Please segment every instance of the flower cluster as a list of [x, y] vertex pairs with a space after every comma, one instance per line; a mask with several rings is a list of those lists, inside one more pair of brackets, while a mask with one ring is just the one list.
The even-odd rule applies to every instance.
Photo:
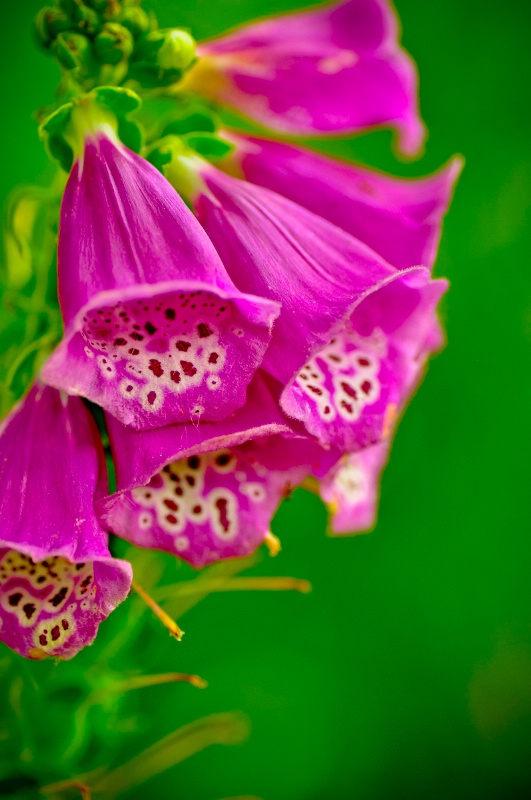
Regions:
[[[107, 530], [140, 546], [169, 552], [198, 568], [219, 559], [248, 555], [265, 540], [273, 546], [270, 524], [280, 500], [303, 481], [317, 487], [330, 512], [333, 533], [354, 533], [374, 525], [379, 480], [395, 423], [422, 376], [427, 359], [443, 342], [435, 309], [448, 284], [430, 277], [442, 223], [461, 164], [456, 159], [434, 176], [407, 181], [327, 158], [305, 148], [232, 130], [218, 120], [218, 106], [228, 105], [273, 133], [310, 134], [357, 132], [379, 124], [397, 128], [401, 149], [410, 155], [420, 147], [424, 129], [417, 111], [415, 67], [397, 42], [397, 23], [385, 0], [355, 0], [259, 22], [197, 47], [185, 31], [153, 31], [137, 6], [106, 4], [86, 1], [88, 23], [69, 31], [56, 26], [65, 10], [48, 11], [39, 19], [50, 47], [76, 55], [69, 68], [84, 90], [43, 124], [51, 153], [70, 168], [59, 219], [58, 289], [65, 334], [27, 396], [5, 421], [0, 442], [4, 486], [0, 565], [0, 638], [24, 657], [70, 656], [94, 639], [99, 622], [128, 594], [131, 568], [108, 553]], [[142, 156], [129, 147], [131, 124], [125, 113], [158, 77], [164, 89], [165, 109], [147, 125]], [[100, 434], [82, 397], [102, 407], [116, 474], [116, 491], [109, 496]], [[120, 68], [121, 91], [97, 87], [102, 63]]]

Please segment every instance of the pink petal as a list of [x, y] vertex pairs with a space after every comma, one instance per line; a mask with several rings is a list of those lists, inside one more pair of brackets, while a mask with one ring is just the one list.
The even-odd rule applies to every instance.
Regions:
[[97, 504], [103, 523], [117, 534], [142, 547], [154, 548], [170, 552], [199, 568], [216, 560], [247, 555], [259, 546], [269, 531], [271, 520], [282, 497], [312, 470], [328, 469], [338, 455], [331, 457], [310, 440], [303, 438], [283, 438], [282, 434], [293, 437], [293, 433], [280, 412], [272, 391], [271, 380], [257, 374], [251, 385], [246, 406], [225, 421], [198, 425], [178, 425], [139, 434], [109, 418], [109, 433], [117, 470], [118, 493]]
[[366, 244], [399, 269], [418, 265], [433, 266], [441, 233], [442, 220], [450, 202], [454, 186], [462, 167], [462, 159], [455, 158], [439, 172], [426, 178], [409, 180], [388, 176], [373, 170], [331, 159], [305, 149], [263, 139], [247, 137], [228, 132], [224, 136], [236, 146], [229, 163], [241, 171], [245, 179], [276, 192], [330, 221]]
[[59, 295], [65, 322], [65, 338], [42, 370], [45, 382], [96, 402], [125, 423], [140, 429], [196, 419], [220, 419], [243, 404], [247, 386], [267, 347], [279, 305], [243, 294], [235, 288], [207, 237], [172, 187], [151, 164], [103, 135], [87, 141], [82, 161], [76, 162], [68, 181], [62, 204], [59, 243]]
[[355, 534], [372, 528], [376, 521], [378, 498], [378, 489], [381, 472], [385, 465], [388, 455], [388, 443], [383, 443], [344, 457], [330, 471], [321, 481], [320, 488], [321, 497], [328, 507], [331, 515], [331, 532], [335, 534]]
[[307, 134], [356, 131], [379, 125], [392, 125], [398, 129], [402, 150], [407, 153], [418, 151], [424, 136], [424, 128], [418, 114], [416, 69], [410, 57], [399, 47], [397, 25], [394, 13], [384, 0], [348, 0], [341, 3], [277, 17], [247, 26], [197, 47], [199, 61], [189, 74], [189, 87], [238, 110], [274, 130], [294, 134]]
[[0, 498], [0, 515], [3, 521], [0, 549], [0, 639], [21, 655], [37, 659], [50, 656], [68, 659], [94, 640], [100, 623], [128, 594], [132, 577], [130, 564], [110, 557], [106, 534], [97, 521], [93, 507], [94, 498], [105, 493], [107, 485], [104, 456], [98, 431], [90, 414], [81, 400], [60, 395], [55, 389], [36, 385], [4, 423], [0, 440], [0, 467], [3, 488]]

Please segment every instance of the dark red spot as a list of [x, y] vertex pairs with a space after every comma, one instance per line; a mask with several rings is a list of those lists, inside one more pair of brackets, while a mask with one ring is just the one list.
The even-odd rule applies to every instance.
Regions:
[[331, 354], [328, 356], [330, 361], [336, 362], [336, 363], [341, 361], [341, 358], [335, 355]]
[[148, 403], [152, 406], [155, 402], [156, 398], [156, 392], [154, 391], [150, 391], [147, 396]]
[[28, 620], [32, 617], [36, 610], [36, 606], [32, 603], [27, 603], [22, 607], [25, 615]]
[[218, 360], [219, 356], [218, 353], [211, 353], [208, 360], [210, 364], [216, 364]]
[[156, 333], [158, 329], [150, 322], [149, 321], [145, 323], [144, 327], [148, 334], [152, 335]]
[[178, 507], [174, 500], [168, 499], [163, 500], [165, 506], [169, 509], [173, 511], [177, 511]]
[[179, 371], [173, 370], [170, 373], [171, 380], [177, 384], [181, 382], [181, 377]]
[[200, 464], [200, 460], [198, 456], [193, 456], [189, 458], [188, 458], [187, 462], [189, 467], [194, 470], [199, 468]]
[[80, 587], [86, 588], [90, 583], [92, 579], [92, 577], [91, 575], [87, 575], [83, 580], [80, 585], [82, 586]]
[[58, 625], [57, 625], [53, 627], [51, 631], [51, 635], [52, 641], [56, 641], [60, 636], [60, 629]]
[[114, 340], [114, 345], [118, 346], [122, 346], [127, 344], [127, 340], [125, 338], [121, 337], [118, 338]]
[[37, 583], [41, 583], [45, 581], [45, 576], [39, 576], [37, 579]]
[[180, 363], [183, 370], [184, 374], [190, 377], [194, 376], [198, 372], [192, 362], [186, 361], [181, 360]]
[[231, 458], [232, 457], [228, 454], [222, 454], [216, 457], [216, 463], [220, 466], [226, 466], [229, 462]]
[[176, 315], [175, 309], [171, 308], [167, 308], [165, 311], [165, 318], [169, 320], [174, 320]]
[[76, 572], [77, 571], [79, 571], [85, 567], [85, 563], [83, 562], [84, 563], [79, 563], [75, 565]]
[[313, 393], [319, 396], [323, 395], [323, 391], [319, 388], [313, 385], [308, 385], [308, 389]]
[[173, 524], [177, 523], [177, 519], [173, 514], [170, 514], [166, 515], [166, 520], [172, 524]]
[[164, 371], [159, 360], [155, 359], [150, 359], [149, 366], [149, 370], [157, 377], [161, 377], [164, 373]]
[[128, 353], [132, 355], [136, 355], [139, 354], [139, 350], [135, 348], [132, 348], [128, 350]]
[[61, 621], [62, 626], [64, 630], [68, 630], [69, 626], [69, 624], [67, 620], [63, 618]]
[[39, 642], [42, 646], [46, 646], [47, 644], [47, 638], [45, 634], [40, 634], [39, 637]]
[[357, 393], [355, 389], [347, 383], [345, 382], [341, 382], [341, 386], [344, 392], [350, 397], [354, 399], [357, 399]]
[[63, 602], [67, 594], [68, 588], [65, 586], [61, 588], [49, 602], [56, 608], [62, 602]]
[[212, 331], [207, 324], [202, 322], [197, 327], [198, 332], [200, 338], [206, 338], [212, 335]]
[[228, 531], [230, 525], [227, 513], [227, 500], [223, 498], [219, 498], [215, 504], [218, 510], [219, 514], [219, 520], [225, 532]]
[[139, 333], [135, 331], [131, 334], [131, 338], [135, 340], [136, 341], [142, 341], [144, 337], [144, 336]]
[[176, 342], [176, 349], [182, 352], [187, 352], [191, 345], [191, 343], [183, 340], [180, 340]]
[[18, 604], [22, 598], [22, 593], [18, 592], [15, 593], [9, 596], [8, 601], [10, 606], [14, 607], [18, 605]]
[[191, 487], [195, 486], [195, 479], [193, 476], [187, 475], [185, 477], [186, 483]]
[[183, 494], [183, 489], [179, 486], [177, 486], [174, 491], [175, 495], [180, 496]]
[[198, 514], [201, 513], [202, 509], [203, 508], [199, 505], [195, 505], [192, 510], [194, 514]]
[[370, 381], [366, 380], [361, 384], [361, 387], [364, 393], [367, 394], [369, 393], [372, 387]]
[[369, 366], [370, 363], [368, 359], [364, 358], [358, 358], [358, 364], [361, 366], [365, 367]]
[[341, 406], [347, 410], [349, 412], [347, 413], [352, 413], [353, 409], [352, 405], [343, 400], [341, 402]]

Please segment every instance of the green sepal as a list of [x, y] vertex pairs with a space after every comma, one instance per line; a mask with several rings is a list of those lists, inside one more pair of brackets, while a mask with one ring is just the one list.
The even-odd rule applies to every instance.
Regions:
[[233, 145], [223, 140], [217, 136], [209, 133], [193, 133], [183, 136], [183, 139], [188, 146], [204, 158], [212, 162], [218, 161], [228, 155], [233, 149]]
[[138, 125], [134, 122], [127, 119], [127, 115], [137, 110], [141, 105], [141, 99], [136, 93], [129, 89], [118, 87], [99, 87], [92, 93], [97, 99], [98, 104], [112, 112], [115, 116], [117, 121], [117, 133], [120, 140], [130, 149], [138, 153], [142, 145], [142, 134]]
[[66, 172], [70, 171], [74, 158], [74, 150], [69, 141], [73, 140], [72, 129], [72, 113], [77, 106], [90, 100], [104, 112], [110, 112], [116, 126], [116, 132], [119, 138], [127, 147], [135, 152], [139, 152], [142, 142], [141, 131], [136, 123], [127, 119], [127, 115], [138, 109], [141, 104], [141, 100], [132, 90], [119, 87], [99, 87], [87, 95], [82, 96], [77, 102], [73, 101], [62, 106], [46, 118], [39, 127], [39, 134], [46, 142], [48, 151], [51, 157], [58, 162]]
[[146, 159], [157, 169], [164, 175], [164, 166], [170, 163], [172, 159], [172, 152], [170, 148], [166, 149], [155, 147], [146, 154]]
[[73, 108], [73, 103], [70, 102], [62, 106], [46, 118], [39, 127], [39, 136], [45, 140], [50, 157], [54, 160], [58, 161], [63, 170], [69, 172], [72, 166], [74, 155], [73, 149], [64, 138], [64, 132], [70, 122]]
[[121, 87], [105, 86], [97, 88], [90, 94], [95, 96], [98, 103], [111, 111], [118, 117], [126, 115], [135, 111], [140, 107], [142, 102], [139, 96], [130, 89]]
[[173, 120], [164, 127], [162, 132], [162, 136], [174, 134], [173, 135], [182, 136], [186, 134], [197, 132], [214, 133], [217, 127], [215, 119], [206, 113], [199, 111], [193, 111]]

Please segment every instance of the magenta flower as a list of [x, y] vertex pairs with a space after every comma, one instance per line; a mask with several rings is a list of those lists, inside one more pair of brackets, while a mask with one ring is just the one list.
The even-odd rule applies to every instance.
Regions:
[[248, 555], [260, 545], [268, 534], [272, 517], [282, 497], [323, 461], [327, 469], [338, 456], [326, 453], [307, 438], [292, 438], [294, 433], [279, 410], [270, 378], [257, 374], [250, 386], [246, 406], [222, 422], [180, 425], [139, 433], [109, 417], [108, 430], [116, 468], [118, 492], [97, 504], [103, 523], [115, 533], [142, 547], [153, 548], [173, 553], [198, 568], [219, 559]]
[[226, 132], [222, 135], [235, 146], [229, 162], [245, 179], [278, 193], [337, 225], [376, 251], [398, 269], [421, 265], [431, 267], [434, 262], [441, 233], [442, 219], [448, 208], [456, 181], [462, 167], [462, 159], [456, 157], [441, 171], [426, 178], [407, 180], [393, 177], [351, 164], [331, 159], [306, 149], [268, 140]]
[[331, 223], [272, 191], [226, 176], [210, 165], [195, 159], [196, 178], [191, 199], [195, 211], [238, 288], [282, 303], [281, 313], [274, 327], [272, 340], [262, 366], [285, 386], [280, 401], [285, 414], [302, 422], [323, 446], [334, 446], [345, 453], [379, 442], [408, 394], [427, 353], [427, 343], [436, 324], [435, 307], [447, 284], [443, 281], [430, 281], [428, 269], [419, 268], [399, 271], [382, 259], [376, 252]]
[[71, 394], [79, 394], [99, 404], [122, 421], [140, 429], [196, 419], [219, 420], [244, 403], [245, 390], [269, 343], [271, 329], [279, 305], [266, 299], [248, 296], [235, 289], [210, 241], [176, 192], [153, 166], [120, 144], [110, 131], [99, 131], [87, 137], [83, 154], [75, 163], [66, 187], [61, 210], [58, 262], [59, 297], [65, 322], [65, 337], [42, 371], [46, 382]]
[[377, 125], [393, 125], [399, 130], [401, 149], [407, 153], [415, 153], [423, 142], [424, 130], [417, 108], [417, 77], [413, 62], [398, 45], [398, 26], [394, 13], [385, 0], [349, 0], [341, 3], [277, 17], [247, 26], [197, 47], [198, 61], [188, 75], [186, 84], [189, 88], [236, 109], [274, 130], [292, 134], [306, 134], [358, 131]]
[[38, 659], [50, 656], [68, 659], [94, 640], [100, 623], [128, 595], [133, 571], [128, 563], [111, 557], [107, 545], [107, 536], [97, 521], [93, 507], [94, 498], [104, 494], [107, 488], [105, 462], [99, 434], [92, 418], [81, 399], [63, 396], [53, 388], [35, 386], [4, 422], [0, 439], [0, 466], [3, 490], [0, 499], [2, 530], [0, 538], [0, 639], [22, 656]]
[[328, 507], [331, 516], [330, 529], [333, 534], [351, 534], [367, 531], [373, 527], [376, 521], [379, 479], [388, 457], [388, 441], [343, 457], [320, 481], [320, 495]]

